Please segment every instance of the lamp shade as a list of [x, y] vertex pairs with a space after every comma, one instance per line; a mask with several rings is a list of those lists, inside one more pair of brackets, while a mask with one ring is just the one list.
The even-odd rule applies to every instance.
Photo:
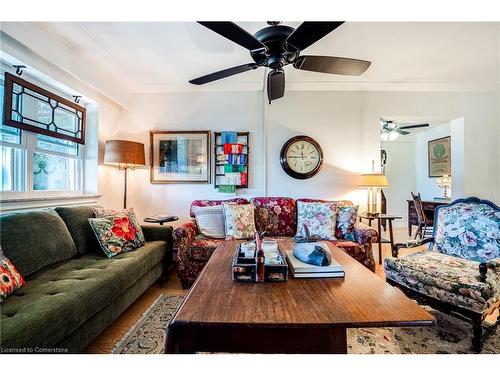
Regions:
[[144, 144], [136, 142], [123, 140], [107, 140], [105, 146], [104, 164], [115, 165], [123, 167], [144, 166], [145, 164], [145, 155]]
[[388, 187], [389, 185], [387, 178], [384, 174], [361, 174], [358, 186], [360, 187], [369, 188], [375, 187], [376, 188]]

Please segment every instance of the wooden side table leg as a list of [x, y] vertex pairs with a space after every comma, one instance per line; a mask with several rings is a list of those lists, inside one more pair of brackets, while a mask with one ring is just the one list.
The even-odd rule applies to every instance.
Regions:
[[388, 220], [389, 228], [390, 239], [391, 253], [393, 252], [394, 244], [394, 238], [393, 229], [392, 220]]
[[381, 220], [379, 219], [377, 219], [378, 240], [379, 252], [379, 264], [382, 264], [382, 243], [381, 226]]

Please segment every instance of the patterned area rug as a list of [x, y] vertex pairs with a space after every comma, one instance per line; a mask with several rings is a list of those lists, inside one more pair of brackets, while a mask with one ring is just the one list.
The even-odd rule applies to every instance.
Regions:
[[[427, 306], [422, 306], [436, 317], [437, 321], [436, 325], [428, 327], [410, 328], [380, 328], [348, 329], [348, 353], [357, 354], [382, 354], [386, 353], [399, 354], [412, 353], [410, 354], [473, 353], [470, 348], [471, 344], [472, 330], [471, 325], [461, 320], [432, 309]], [[113, 349], [111, 353], [122, 354], [156, 354], [163, 353], [165, 345], [166, 327], [182, 302], [184, 297], [180, 296], [160, 295]], [[485, 342], [481, 353], [500, 353], [500, 330], [497, 329], [495, 333], [491, 334]]]

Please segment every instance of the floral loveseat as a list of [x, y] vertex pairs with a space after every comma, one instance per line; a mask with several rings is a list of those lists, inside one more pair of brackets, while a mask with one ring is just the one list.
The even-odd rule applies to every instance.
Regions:
[[[405, 244], [397, 244], [393, 252], [393, 258], [386, 258], [384, 264], [387, 281], [398, 286], [409, 295], [419, 298], [441, 310], [464, 317], [472, 323], [474, 332], [473, 347], [476, 351], [480, 351], [483, 338], [483, 325], [486, 329], [485, 321], [499, 313], [500, 307], [500, 208], [490, 202], [473, 197], [455, 201], [448, 205], [438, 207], [435, 214], [434, 237], [418, 241], [410, 241]], [[426, 243], [434, 243], [431, 251], [420, 252], [397, 258], [399, 248], [419, 246]], [[494, 326], [500, 321], [499, 315]], [[491, 328], [485, 332], [491, 333]]]
[[[226, 200], [196, 200], [191, 203], [190, 216], [194, 218], [194, 208], [198, 207], [219, 205], [226, 203], [246, 204], [251, 203], [255, 206], [255, 223], [257, 231], [261, 232], [266, 231], [271, 237], [292, 237], [296, 235], [297, 229], [297, 212], [295, 199], [283, 197], [256, 197], [249, 201], [243, 198], [238, 198]], [[189, 288], [195, 280], [218, 245], [223, 239], [209, 239], [199, 233], [195, 219], [182, 224], [174, 230], [173, 236], [178, 245], [177, 265], [179, 277], [184, 288]], [[371, 270], [375, 271], [375, 263], [371, 244], [377, 241], [378, 237], [377, 232], [366, 224], [355, 222], [354, 227], [354, 235], [355, 241], [351, 241], [340, 238], [336, 241], [331, 241], [354, 258]], [[334, 201], [339, 207], [352, 206], [352, 201]], [[299, 201], [310, 202], [325, 202], [320, 200], [303, 199]]]

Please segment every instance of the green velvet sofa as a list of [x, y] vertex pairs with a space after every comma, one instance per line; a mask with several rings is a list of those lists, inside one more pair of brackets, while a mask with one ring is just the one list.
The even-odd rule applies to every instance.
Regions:
[[0, 304], [0, 352], [79, 353], [145, 291], [163, 275], [165, 270], [172, 262], [172, 228], [168, 226], [142, 226], [147, 244], [137, 250], [119, 255], [110, 259], [103, 254], [87, 220], [93, 216], [92, 206], [63, 207], [19, 213], [3, 214], [0, 218], [0, 239], [3, 252], [25, 278], [26, 284]]

